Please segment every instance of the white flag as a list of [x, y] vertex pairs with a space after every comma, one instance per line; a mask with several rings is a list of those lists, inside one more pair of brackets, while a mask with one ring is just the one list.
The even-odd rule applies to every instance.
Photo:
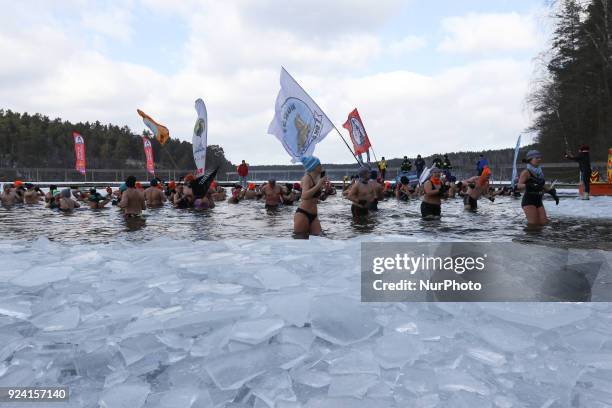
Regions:
[[207, 112], [206, 107], [202, 99], [198, 98], [195, 102], [195, 107], [198, 117], [195, 124], [192, 140], [192, 146], [194, 159], [197, 169], [197, 175], [204, 175], [206, 157], [207, 143]]
[[516, 145], [514, 155], [513, 166], [512, 173], [511, 188], [514, 189], [515, 185], [515, 181], [517, 177], [517, 160], [520, 148], [521, 140], [521, 135], [519, 135]]
[[275, 115], [269, 126], [268, 133], [277, 137], [291, 157], [291, 162], [298, 162], [302, 156], [309, 156], [313, 154], [315, 145], [325, 138], [329, 132], [333, 129], [333, 125], [325, 114], [312, 99], [284, 68], [282, 68], [280, 78], [281, 88], [276, 100]]

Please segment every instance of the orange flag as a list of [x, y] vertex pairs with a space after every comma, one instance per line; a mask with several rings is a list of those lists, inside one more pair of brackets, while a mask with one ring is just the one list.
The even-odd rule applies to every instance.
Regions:
[[137, 109], [137, 112], [143, 119], [144, 124], [149, 128], [155, 137], [163, 147], [170, 137], [168, 128], [158, 123], [154, 120], [148, 115], [139, 109]]

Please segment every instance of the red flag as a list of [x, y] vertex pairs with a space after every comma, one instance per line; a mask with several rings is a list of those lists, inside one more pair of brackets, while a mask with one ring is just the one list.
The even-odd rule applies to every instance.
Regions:
[[86, 170], [85, 145], [84, 139], [81, 134], [77, 132], [73, 132], [74, 143], [75, 147], [75, 169], [81, 173], [81, 174], [85, 174]]
[[349, 132], [354, 148], [355, 154], [361, 154], [367, 152], [371, 146], [367, 133], [363, 125], [362, 121], [356, 108], [349, 114], [347, 121], [343, 125]]
[[154, 175], [154, 159], [152, 147], [150, 139], [145, 136], [142, 136], [143, 143], [146, 160], [147, 172], [153, 175]]

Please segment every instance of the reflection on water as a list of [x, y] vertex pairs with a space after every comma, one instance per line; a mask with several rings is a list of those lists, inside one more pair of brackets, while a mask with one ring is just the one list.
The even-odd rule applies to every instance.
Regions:
[[[203, 240], [218, 240], [228, 238], [257, 239], [263, 237], [291, 237], [293, 217], [296, 206], [287, 206], [271, 211], [265, 209], [262, 201], [245, 201], [238, 204], [218, 203], [217, 207], [209, 211], [177, 210], [169, 206], [145, 211], [145, 220], [124, 220], [116, 206], [94, 211], [84, 207], [69, 214], [47, 209], [42, 206], [20, 206], [10, 209], [0, 208], [0, 236], [4, 239], [34, 239], [41, 235], [57, 241], [96, 242], [103, 243], [118, 239], [141, 241], [163, 236], [180, 239]], [[345, 239], [366, 234], [411, 236], [424, 241], [463, 240], [492, 241], [517, 241], [558, 246], [611, 249], [612, 235], [612, 221], [608, 219], [596, 219], [561, 217], [552, 217], [550, 225], [540, 229], [526, 228], [526, 222], [518, 200], [508, 197], [500, 197], [493, 203], [483, 200], [477, 213], [465, 212], [460, 199], [450, 200], [443, 205], [443, 218], [439, 221], [423, 221], [420, 217], [420, 201], [402, 202], [389, 200], [379, 204], [379, 211], [364, 219], [356, 220], [352, 219], [349, 202], [336, 195], [319, 205], [319, 215], [325, 236], [332, 239]]]

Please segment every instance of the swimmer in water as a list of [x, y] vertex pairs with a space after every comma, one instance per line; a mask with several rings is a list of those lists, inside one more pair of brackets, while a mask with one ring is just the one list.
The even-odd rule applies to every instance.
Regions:
[[125, 182], [127, 189], [122, 194], [122, 198], [118, 205], [123, 210], [124, 218], [133, 218], [142, 216], [142, 212], [146, 207], [144, 193], [140, 190], [136, 188], [136, 178], [133, 176], [128, 176]]
[[158, 180], [154, 178], [150, 182], [150, 186], [144, 190], [145, 201], [148, 208], [155, 208], [162, 207], [166, 201], [166, 196], [162, 190], [160, 189], [160, 185]]
[[12, 184], [6, 182], [3, 186], [3, 190], [0, 196], [0, 201], [3, 206], [8, 207], [13, 206], [18, 201], [18, 197]]
[[107, 192], [107, 196], [105, 197], [96, 190], [96, 188], [92, 188], [89, 190], [88, 203], [90, 209], [102, 209], [108, 203], [112, 200], [112, 195]]
[[395, 195], [398, 200], [403, 201], [409, 201], [411, 195], [408, 177], [405, 176], [401, 176], [400, 181], [400, 182], [396, 187]]
[[255, 183], [249, 183], [246, 190], [243, 190], [244, 197], [242, 198], [249, 200], [253, 200], [258, 198], [258, 194]]
[[542, 160], [542, 156], [540, 152], [536, 150], [530, 150], [526, 156], [527, 169], [523, 170], [520, 175], [517, 185], [517, 189], [524, 192], [521, 204], [529, 225], [540, 226], [547, 224], [548, 220], [546, 212], [543, 203], [543, 197], [544, 193], [550, 194], [558, 206], [559, 200], [556, 190], [545, 184], [544, 174], [540, 166]]
[[441, 218], [441, 198], [446, 197], [447, 187], [441, 182], [441, 170], [435, 166], [431, 170], [429, 179], [423, 184], [423, 195], [421, 205], [421, 214], [423, 219], [428, 220], [435, 220]]
[[378, 173], [375, 169], [370, 172], [370, 178], [368, 182], [373, 188], [375, 192], [376, 197], [374, 201], [369, 205], [369, 210], [374, 211], [378, 211], [378, 202], [384, 200], [384, 186], [380, 178], [378, 178]]
[[24, 202], [26, 204], [39, 204], [44, 197], [44, 193], [40, 189], [40, 188], [31, 183], [25, 183], [26, 190], [23, 196]]
[[484, 196], [488, 198], [491, 202], [495, 201], [494, 195], [491, 192], [489, 186], [489, 182], [491, 174], [491, 170], [488, 166], [484, 166], [483, 170], [480, 176], [476, 176], [457, 183], [457, 188], [462, 188], [464, 185], [467, 186], [467, 192], [463, 195], [464, 205], [464, 209], [473, 212], [477, 211], [479, 199]]
[[302, 178], [300, 184], [302, 188], [301, 199], [299, 206], [294, 216], [294, 234], [299, 238], [308, 238], [309, 235], [321, 235], [321, 225], [318, 216], [318, 204], [323, 186], [327, 180], [319, 159], [314, 156], [305, 156], [300, 159], [307, 173]]
[[375, 201], [377, 196], [374, 186], [369, 181], [370, 175], [370, 171], [367, 167], [363, 167], [358, 171], [359, 180], [351, 188], [347, 197], [353, 204], [351, 206], [351, 212], [354, 218], [367, 216], [369, 214], [369, 210]]
[[228, 203], [232, 204], [236, 204], [240, 202], [240, 201], [244, 199], [245, 192], [240, 184], [236, 184], [233, 188], [232, 191], [231, 196], [228, 200]]
[[262, 190], [263, 196], [265, 200], [265, 208], [268, 210], [276, 210], [282, 201], [282, 197], [281, 195], [282, 191], [281, 186], [277, 185], [276, 180], [271, 179], [263, 186]]
[[58, 207], [60, 211], [65, 212], [71, 212], [76, 208], [80, 208], [80, 204], [72, 198], [71, 190], [67, 188], [62, 190], [59, 196], [59, 205]]
[[55, 185], [50, 185], [49, 187], [49, 191], [45, 194], [44, 199], [47, 208], [57, 208], [57, 202], [55, 202], [55, 193], [59, 191], [57, 186]]

